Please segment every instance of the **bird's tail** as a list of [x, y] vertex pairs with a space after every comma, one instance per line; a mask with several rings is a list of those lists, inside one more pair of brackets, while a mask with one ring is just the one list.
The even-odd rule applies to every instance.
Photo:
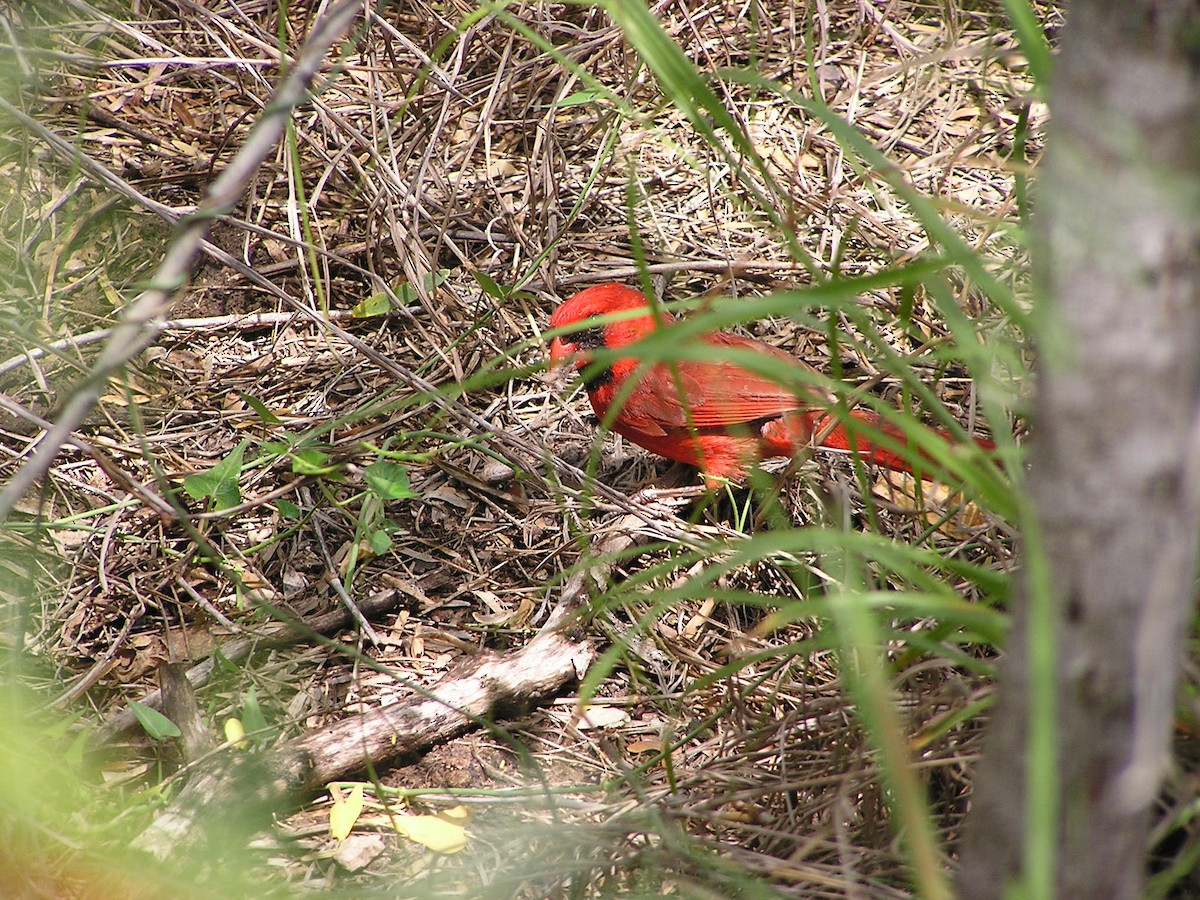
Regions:
[[[933, 458], [923, 451], [915, 448], [907, 457], [875, 443], [871, 438], [872, 433], [881, 433], [894, 439], [899, 445], [907, 445], [911, 442], [904, 432], [885, 422], [881, 416], [872, 412], [860, 410], [849, 410], [849, 416], [865, 426], [862, 430], [848, 430], [844, 422], [832, 412], [816, 410], [804, 414], [811, 438], [819, 447], [855, 453], [864, 461], [896, 471], [912, 473], [914, 468], [911, 458], [918, 457], [933, 462]], [[957, 438], [942, 429], [928, 428], [949, 443], [959, 443]], [[994, 443], [986, 439], [974, 438], [975, 442], [986, 450], [995, 449]]]

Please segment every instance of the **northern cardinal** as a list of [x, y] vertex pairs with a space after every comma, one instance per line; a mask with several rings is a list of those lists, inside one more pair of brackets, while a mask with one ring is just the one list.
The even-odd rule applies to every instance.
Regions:
[[[910, 473], [913, 465], [896, 453], [872, 443], [865, 434], [850, 435], [831, 409], [835, 399], [812, 386], [799, 393], [715, 355], [718, 359], [644, 365], [635, 357], [619, 358], [602, 370], [585, 373], [585, 383], [594, 413], [617, 433], [658, 455], [698, 467], [711, 488], [723, 478], [740, 482], [749, 468], [765, 457], [790, 457], [815, 442], [823, 447], [855, 452], [866, 462]], [[582, 291], [556, 309], [548, 324], [557, 329], [604, 315], [639, 310], [644, 314], [553, 338], [550, 349], [552, 364], [572, 363], [579, 372], [589, 367], [593, 350], [623, 348], [676, 321], [666, 310], [653, 311], [642, 293], [620, 284], [602, 284]], [[767, 354], [809, 371], [817, 384], [820, 375], [809, 365], [761, 342], [725, 332], [713, 332], [694, 339], [716, 348], [739, 348]], [[853, 409], [848, 414], [868, 428], [907, 443], [905, 435], [871, 412]], [[995, 447], [989, 440], [976, 439], [985, 450]], [[934, 430], [948, 441], [956, 441], [949, 433]], [[616, 402], [622, 404], [614, 416], [609, 411]], [[638, 380], [632, 388], [624, 386], [631, 377]]]

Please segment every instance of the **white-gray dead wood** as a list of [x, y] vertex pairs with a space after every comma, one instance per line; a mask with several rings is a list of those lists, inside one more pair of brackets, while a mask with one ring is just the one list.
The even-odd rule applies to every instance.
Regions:
[[581, 677], [594, 658], [595, 650], [589, 641], [575, 641], [558, 632], [543, 632], [514, 654], [485, 654], [446, 676], [423, 697], [370, 711], [311, 732], [268, 752], [250, 756], [232, 765], [222, 756], [200, 769], [171, 805], [136, 841], [134, 845], [162, 858], [209, 839], [215, 831], [221, 841], [231, 841], [236, 830], [248, 835], [270, 822], [270, 816], [324, 787], [328, 782], [349, 777], [370, 768], [382, 769], [396, 760], [499, 717], [544, 701]]

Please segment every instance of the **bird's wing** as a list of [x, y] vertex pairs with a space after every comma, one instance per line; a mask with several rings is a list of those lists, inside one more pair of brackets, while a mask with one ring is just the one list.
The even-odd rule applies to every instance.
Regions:
[[[685, 360], [673, 365], [661, 364], [651, 367], [644, 375], [623, 408], [623, 417], [644, 430], [663, 431], [670, 429], [729, 427], [808, 408], [821, 401], [816, 388], [804, 395], [728, 361]], [[745, 349], [774, 356], [795, 367], [806, 367], [804, 363], [760, 342], [725, 333], [705, 336], [704, 341], [713, 347], [715, 357], [725, 348]]]

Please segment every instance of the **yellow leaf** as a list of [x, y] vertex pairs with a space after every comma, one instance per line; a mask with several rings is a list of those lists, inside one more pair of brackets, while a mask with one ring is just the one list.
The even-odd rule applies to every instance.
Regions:
[[663, 750], [664, 746], [662, 740], [639, 740], [628, 743], [625, 748], [628, 753], [635, 754], [650, 752], [659, 752]]
[[226, 740], [232, 745], [240, 749], [244, 749], [247, 745], [245, 738], [245, 729], [243, 723], [237, 718], [230, 718], [225, 721], [223, 728]]
[[329, 818], [330, 834], [336, 841], [342, 841], [349, 835], [360, 815], [364, 804], [362, 784], [356, 784], [348, 796], [343, 795], [339, 789], [331, 785], [330, 792], [334, 802], [330, 810]]
[[942, 484], [927, 480], [918, 481], [912, 474], [900, 472], [888, 472], [879, 477], [874, 486], [874, 491], [899, 507], [917, 513], [922, 513], [926, 522], [936, 526], [939, 533], [954, 539], [966, 539], [988, 524], [986, 516], [973, 501], [965, 500], [961, 494]]
[[438, 816], [444, 820], [464, 828], [473, 819], [473, 811], [467, 806], [461, 804], [454, 807], [438, 812]]
[[398, 833], [439, 853], [450, 854], [460, 852], [466, 845], [466, 833], [463, 826], [449, 822], [437, 816], [422, 815], [395, 816], [395, 828]]

